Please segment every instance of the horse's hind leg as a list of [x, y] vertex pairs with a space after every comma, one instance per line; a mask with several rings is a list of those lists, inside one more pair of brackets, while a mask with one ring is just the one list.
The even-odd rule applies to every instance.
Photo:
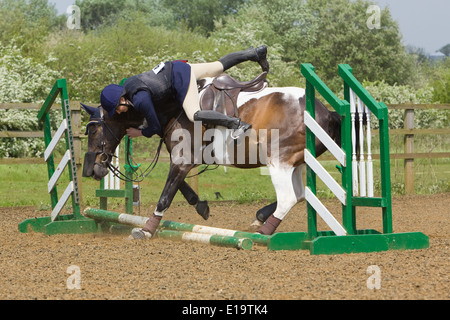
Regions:
[[179, 189], [189, 204], [195, 206], [195, 208], [197, 212], [203, 219], [207, 220], [209, 217], [210, 212], [209, 207], [207, 201], [201, 201], [195, 191], [191, 188], [187, 182], [183, 181], [182, 182], [179, 188]]
[[256, 216], [257, 220], [263, 223], [266, 221], [269, 216], [275, 212], [277, 205], [277, 201], [274, 202], [264, 207], [257, 211]]
[[295, 204], [304, 199], [305, 194], [302, 176], [302, 169], [304, 165], [297, 167], [289, 167], [269, 166], [269, 169], [277, 197], [277, 206], [274, 213], [268, 218], [263, 226], [259, 229], [259, 233], [270, 235], [274, 233], [276, 229], [286, 215]]
[[275, 211], [277, 206], [277, 202], [276, 201], [258, 210], [256, 214], [256, 217], [250, 226], [250, 230], [258, 230], [264, 223]]

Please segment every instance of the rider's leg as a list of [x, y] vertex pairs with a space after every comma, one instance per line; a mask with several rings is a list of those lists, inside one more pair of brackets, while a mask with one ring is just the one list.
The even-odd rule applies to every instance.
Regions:
[[190, 121], [198, 120], [211, 125], [221, 125], [231, 129], [240, 129], [240, 134], [251, 128], [251, 125], [241, 122], [239, 118], [230, 117], [226, 115], [213, 111], [200, 111], [199, 102], [199, 98], [197, 86], [197, 80], [207, 77], [213, 77], [218, 75], [232, 67], [242, 62], [249, 61], [254, 61], [259, 63], [264, 71], [269, 71], [269, 65], [266, 58], [267, 54], [267, 47], [264, 45], [257, 48], [251, 48], [237, 52], [230, 53], [219, 59], [218, 61], [210, 63], [191, 64], [191, 77], [189, 87], [183, 103], [183, 107]]
[[195, 73], [194, 75], [194, 71], [191, 65], [191, 71], [189, 87], [182, 106], [188, 118], [191, 122], [194, 122], [194, 114], [199, 111], [200, 111], [199, 100], [199, 95], [197, 85], [197, 79]]
[[219, 75], [224, 72], [224, 68], [221, 62], [217, 61], [209, 63], [206, 63], [190, 64], [191, 68], [191, 73], [193, 73], [195, 77], [196, 81], [207, 77], [215, 77]]
[[232, 117], [226, 115], [215, 111], [209, 110], [205, 111], [201, 111], [199, 105], [199, 96], [197, 86], [197, 77], [191, 69], [191, 77], [189, 87], [185, 98], [183, 103], [183, 107], [189, 120], [193, 122], [196, 121], [202, 121], [202, 123], [214, 125], [219, 125], [227, 127], [229, 129], [240, 129], [239, 134], [242, 133], [251, 128], [252, 126], [242, 121], [238, 118]]
[[236, 65], [243, 62], [248, 61], [253, 61], [259, 63], [263, 71], [269, 71], [269, 64], [267, 60], [267, 47], [264, 45], [257, 48], [256, 49], [252, 47], [248, 49], [237, 52], [230, 53], [221, 58], [217, 61], [211, 63], [207, 63], [191, 64], [192, 71], [195, 75], [197, 80], [202, 79], [206, 77], [214, 77]]
[[263, 71], [269, 71], [269, 64], [267, 60], [267, 47], [264, 45], [257, 48], [256, 49], [252, 47], [248, 49], [237, 52], [230, 53], [223, 57], [218, 60], [223, 64], [224, 71], [242, 62], [249, 61], [254, 61], [259, 63]]

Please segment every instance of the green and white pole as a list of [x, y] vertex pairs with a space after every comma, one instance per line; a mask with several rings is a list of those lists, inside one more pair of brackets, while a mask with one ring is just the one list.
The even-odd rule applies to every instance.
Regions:
[[217, 246], [226, 247], [230, 247], [238, 249], [249, 250], [253, 247], [253, 243], [250, 239], [244, 238], [240, 238], [229, 236], [224, 236], [208, 234], [204, 234], [191, 232], [186, 232], [171, 230], [157, 230], [156, 236], [159, 238], [174, 240], [185, 242], [194, 242], [207, 244]]
[[270, 238], [270, 236], [260, 234], [256, 233], [245, 232], [220, 228], [199, 225], [184, 223], [175, 222], [166, 220], [162, 220], [160, 224], [159, 228], [163, 230], [170, 230], [185, 231], [203, 234], [212, 234], [217, 235], [251, 239], [255, 243], [267, 245]]
[[[217, 228], [196, 225], [162, 220], [156, 236], [161, 238], [185, 241], [190, 241], [204, 243], [217, 246], [230, 247], [247, 250], [251, 249], [253, 245], [253, 238], [262, 243], [267, 244], [268, 237], [263, 235], [249, 233]], [[92, 208], [86, 208], [84, 211], [85, 216], [97, 220], [116, 223], [136, 227], [144, 227], [146, 222], [150, 218], [114, 212], [105, 210]]]
[[145, 217], [127, 214], [123, 214], [115, 212], [100, 209], [92, 208], [86, 208], [84, 211], [84, 215], [95, 220], [99, 220], [107, 222], [112, 222], [130, 226], [135, 227], [144, 227], [146, 222], [150, 218]]

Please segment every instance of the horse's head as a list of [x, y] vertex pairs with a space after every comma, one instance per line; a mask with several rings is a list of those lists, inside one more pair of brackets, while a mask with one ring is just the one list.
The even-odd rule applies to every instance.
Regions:
[[109, 118], [107, 112], [103, 112], [102, 107], [94, 108], [82, 104], [83, 109], [90, 114], [90, 119], [87, 125], [85, 134], [88, 134], [88, 151], [86, 152], [83, 167], [83, 177], [92, 177], [97, 180], [100, 180], [108, 174], [108, 168], [110, 164], [116, 148], [126, 133], [126, 128], [132, 126], [127, 123], [126, 119], [118, 114], [111, 118]]

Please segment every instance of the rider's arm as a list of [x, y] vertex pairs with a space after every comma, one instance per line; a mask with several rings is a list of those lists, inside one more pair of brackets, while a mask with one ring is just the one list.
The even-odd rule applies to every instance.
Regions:
[[148, 127], [142, 130], [142, 135], [149, 138], [155, 134], [162, 136], [162, 129], [157, 116], [151, 97], [149, 93], [145, 91], [141, 91], [136, 93], [133, 98], [133, 102], [135, 109], [145, 117], [147, 121]]

